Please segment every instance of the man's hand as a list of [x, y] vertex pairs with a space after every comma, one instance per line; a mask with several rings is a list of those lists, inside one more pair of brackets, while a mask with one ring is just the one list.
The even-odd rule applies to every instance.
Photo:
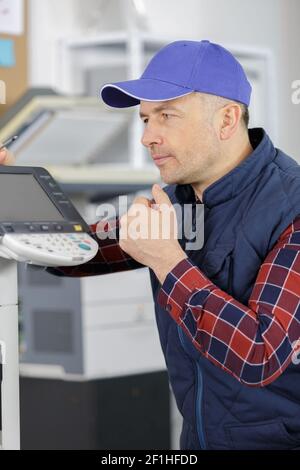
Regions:
[[[15, 159], [14, 155], [5, 148], [1, 150], [0, 151], [0, 165], [5, 165], [7, 166], [14, 165], [15, 161]], [[1, 148], [1, 144], [0, 142], [0, 146]]]
[[148, 199], [141, 197], [135, 199], [129, 210], [120, 220], [120, 247], [133, 258], [142, 264], [151, 268], [155, 273], [161, 283], [163, 283], [167, 275], [179, 262], [187, 257], [185, 253], [179, 245], [177, 237], [177, 223], [175, 210], [168, 196], [158, 185], [153, 185], [152, 192], [155, 202], [155, 208]]

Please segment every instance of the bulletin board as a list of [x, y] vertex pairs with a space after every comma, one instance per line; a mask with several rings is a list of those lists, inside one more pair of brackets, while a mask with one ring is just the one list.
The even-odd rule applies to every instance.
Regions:
[[12, 66], [4, 67], [0, 66], [0, 80], [5, 83], [6, 95], [5, 103], [0, 103], [0, 116], [4, 114], [8, 110], [10, 106], [14, 104], [27, 89], [28, 85], [28, 74], [27, 31], [28, 1], [24, 0], [24, 32], [20, 35], [16, 35], [0, 33], [0, 39], [7, 39], [13, 41], [14, 57], [14, 65]]

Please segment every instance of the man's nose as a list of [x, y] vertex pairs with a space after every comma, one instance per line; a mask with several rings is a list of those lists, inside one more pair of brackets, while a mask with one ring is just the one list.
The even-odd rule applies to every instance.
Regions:
[[150, 147], [155, 144], [157, 145], [161, 145], [163, 143], [163, 139], [159, 131], [155, 126], [147, 124], [145, 128], [141, 139], [141, 143], [146, 147]]

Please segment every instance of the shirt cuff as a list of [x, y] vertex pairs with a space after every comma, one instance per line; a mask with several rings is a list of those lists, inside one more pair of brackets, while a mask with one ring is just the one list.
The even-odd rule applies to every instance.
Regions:
[[158, 299], [159, 304], [168, 311], [177, 322], [185, 309], [185, 306], [193, 293], [200, 290], [206, 289], [213, 284], [211, 282], [187, 257], [177, 264], [167, 276], [159, 292]]

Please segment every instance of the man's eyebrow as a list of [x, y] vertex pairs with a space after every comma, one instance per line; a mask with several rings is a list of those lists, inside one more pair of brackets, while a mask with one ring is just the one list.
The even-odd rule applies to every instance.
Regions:
[[[157, 114], [162, 111], [167, 110], [171, 110], [175, 111], [180, 112], [180, 111], [176, 106], [168, 104], [165, 104], [158, 106], [152, 109], [151, 113], [156, 114]], [[149, 115], [142, 112], [139, 112], [140, 118], [143, 118], [148, 116]]]

